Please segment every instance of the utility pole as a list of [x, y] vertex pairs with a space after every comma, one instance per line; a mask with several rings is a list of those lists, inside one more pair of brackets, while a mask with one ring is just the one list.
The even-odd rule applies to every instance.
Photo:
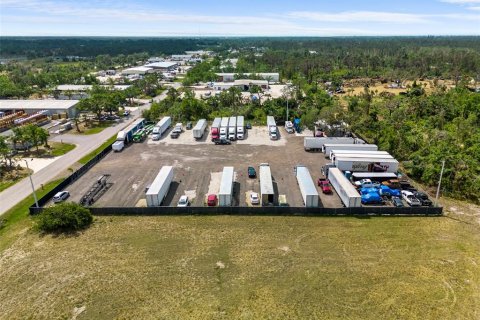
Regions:
[[39, 206], [35, 190], [33, 182], [31, 175], [31, 173], [28, 165], [28, 161], [26, 160], [25, 160], [28, 172], [33, 194], [35, 202], [37, 208], [39, 208]]
[[435, 202], [435, 206], [438, 206], [438, 201], [440, 190], [441, 183], [444, 170], [445, 160], [442, 161], [442, 166], [441, 170], [440, 177], [437, 189]]

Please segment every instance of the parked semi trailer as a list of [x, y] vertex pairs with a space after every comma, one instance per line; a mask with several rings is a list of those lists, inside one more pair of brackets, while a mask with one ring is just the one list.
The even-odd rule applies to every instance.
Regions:
[[213, 141], [220, 138], [220, 134], [221, 118], [215, 118], [211, 126], [211, 137], [212, 141]]
[[116, 140], [114, 144], [112, 144], [112, 149], [115, 151], [120, 151], [124, 148], [125, 144], [126, 143], [133, 142], [135, 133], [143, 128], [145, 124], [145, 120], [144, 118], [140, 118], [136, 120], [131, 124], [124, 129], [118, 132]]
[[167, 131], [167, 130], [171, 125], [171, 117], [163, 117], [155, 126], [152, 131], [152, 140], [159, 140], [163, 133]]
[[321, 151], [323, 147], [324, 144], [347, 144], [352, 145], [356, 142], [355, 138], [347, 137], [305, 137], [304, 140], [304, 147], [305, 151]]
[[347, 178], [343, 174], [338, 168], [330, 168], [328, 176], [331, 184], [334, 188], [345, 206], [346, 207], [361, 207], [361, 197], [355, 188]]
[[[332, 150], [357, 150], [372, 151], [376, 151], [378, 150], [378, 146], [374, 144], [355, 144], [357, 143], [352, 144], [332, 143], [325, 143], [323, 147], [322, 148], [322, 152], [326, 154], [328, 156]], [[359, 140], [355, 140], [356, 143]]]
[[362, 154], [351, 153], [347, 154], [343, 154], [336, 156], [334, 156], [331, 160], [332, 163], [335, 163], [335, 159], [338, 157], [346, 158], [350, 158], [369, 159], [394, 159], [394, 157], [388, 154], [387, 155], [383, 154]]
[[233, 197], [234, 167], [224, 167], [223, 170], [218, 199], [219, 206], [230, 206], [232, 205]]
[[205, 119], [200, 119], [197, 123], [193, 129], [193, 137], [197, 140], [201, 139], [207, 127], [207, 120]]
[[277, 140], [278, 138], [278, 131], [277, 126], [275, 120], [273, 116], [267, 116], [267, 127], [269, 134], [271, 140]]
[[237, 119], [235, 116], [229, 118], [228, 133], [228, 139], [232, 141], [236, 140], [236, 137]]
[[221, 118], [220, 133], [220, 139], [227, 139], [228, 137], [228, 132], [229, 118], [227, 117], [223, 117]]
[[160, 170], [158, 174], [148, 189], [146, 193], [146, 199], [148, 207], [156, 206], [160, 206], [167, 195], [173, 178], [173, 166], [163, 166]]
[[398, 161], [394, 159], [386, 159], [364, 158], [352, 158], [336, 157], [335, 162], [335, 167], [342, 171], [361, 172], [392, 172], [394, 173], [398, 171]]
[[237, 116], [237, 135], [237, 139], [242, 140], [244, 139], [244, 116]]
[[298, 184], [301, 192], [305, 207], [318, 207], [319, 195], [311, 176], [307, 167], [299, 165], [295, 167], [295, 171]]
[[370, 151], [362, 150], [348, 149], [349, 150], [332, 149], [329, 154], [325, 154], [331, 159], [338, 155], [349, 154], [373, 154], [377, 155], [380, 154], [387, 155], [391, 155], [386, 151]]
[[262, 205], [266, 205], [273, 204], [274, 202], [274, 191], [273, 184], [270, 167], [268, 163], [263, 163], [259, 165], [260, 187], [260, 193], [261, 201]]

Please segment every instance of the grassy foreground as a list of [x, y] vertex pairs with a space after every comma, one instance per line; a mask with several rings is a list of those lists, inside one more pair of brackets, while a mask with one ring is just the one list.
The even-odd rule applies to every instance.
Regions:
[[478, 319], [480, 315], [480, 221], [462, 221], [454, 217], [375, 218], [367, 219], [350, 218], [193, 216], [189, 217], [99, 217], [90, 229], [79, 235], [66, 237], [40, 236], [27, 229], [11, 246], [0, 254], [0, 300], [2, 304], [1, 318], [69, 318], [75, 315], [79, 319], [262, 319], [266, 318], [279, 319]]

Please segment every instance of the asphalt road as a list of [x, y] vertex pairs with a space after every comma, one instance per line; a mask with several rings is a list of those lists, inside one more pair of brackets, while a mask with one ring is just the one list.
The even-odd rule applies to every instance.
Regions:
[[[150, 107], [150, 103], [147, 103], [131, 114], [128, 120], [122, 122], [114, 126], [106, 128], [98, 134], [86, 136], [68, 134], [58, 135], [50, 140], [53, 141], [71, 143], [75, 144], [76, 148], [66, 154], [46, 167], [40, 170], [32, 175], [33, 182], [36, 189], [40, 188], [41, 185], [47, 183], [66, 170], [83, 157], [94, 150], [111, 137], [127, 125], [127, 124], [140, 116], [142, 110]], [[27, 177], [0, 193], [0, 216], [32, 193], [31, 185]], [[154, 98], [155, 102], [164, 99], [166, 96], [164, 93]]]

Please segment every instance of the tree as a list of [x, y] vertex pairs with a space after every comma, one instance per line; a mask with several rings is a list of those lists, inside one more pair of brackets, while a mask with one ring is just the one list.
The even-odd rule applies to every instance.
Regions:
[[13, 154], [12, 150], [8, 146], [6, 137], [0, 135], [0, 155], [2, 156], [7, 167], [12, 168], [14, 164], [13, 159]]
[[35, 225], [38, 231], [49, 233], [65, 233], [77, 231], [87, 228], [93, 221], [93, 217], [89, 210], [78, 204], [71, 202], [65, 202], [54, 206], [45, 208], [35, 219]]

